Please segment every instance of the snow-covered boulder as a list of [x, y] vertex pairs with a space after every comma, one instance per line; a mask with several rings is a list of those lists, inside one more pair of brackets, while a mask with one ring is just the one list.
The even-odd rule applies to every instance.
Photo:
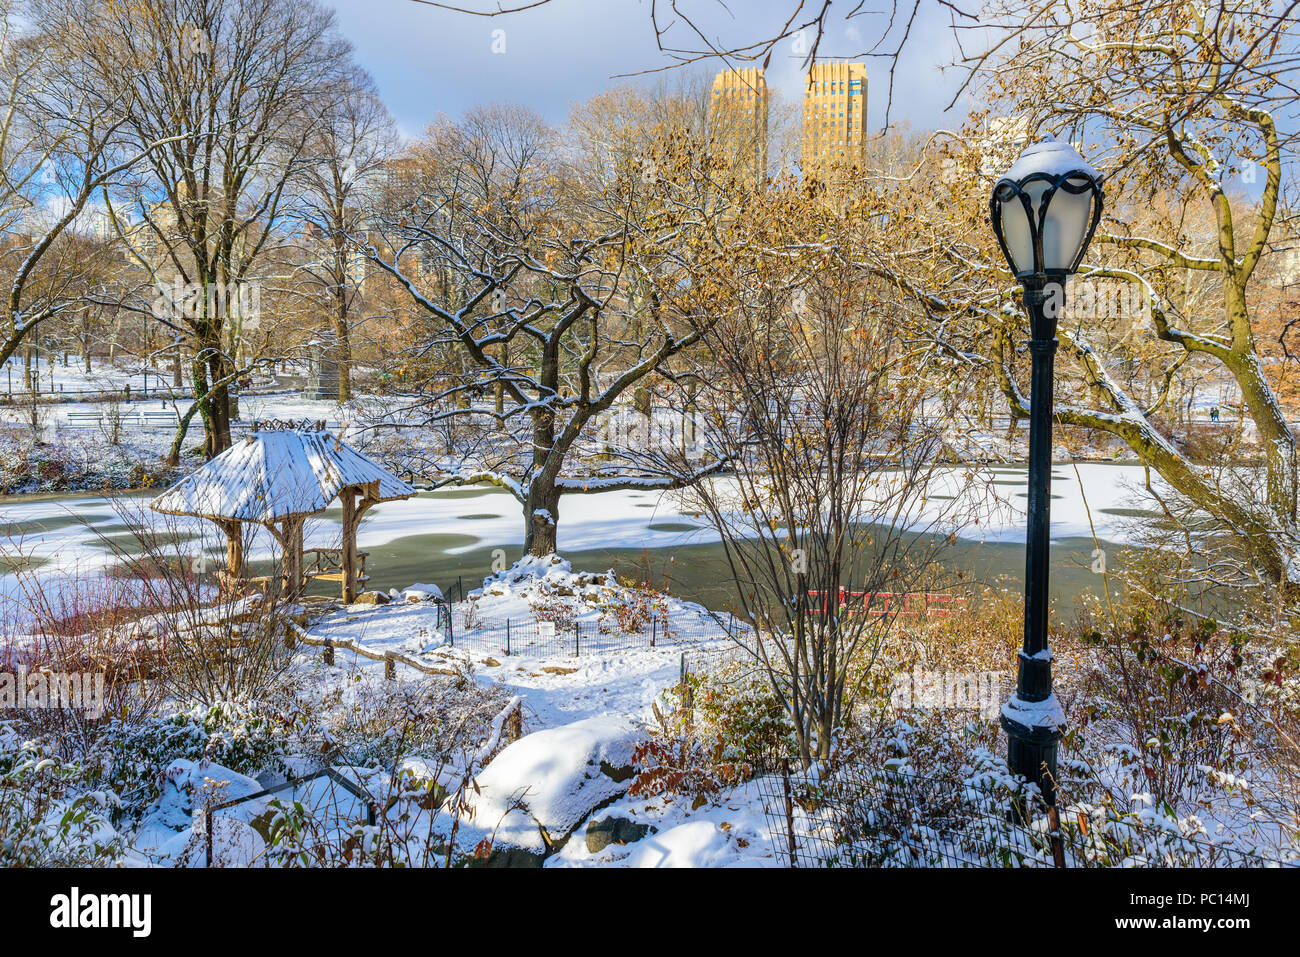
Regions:
[[402, 590], [401, 595], [402, 600], [409, 602], [426, 601], [442, 601], [444, 596], [439, 587], [435, 584], [416, 583]]
[[200, 793], [207, 792], [199, 800], [200, 805], [211, 801], [220, 803], [248, 796], [262, 790], [261, 784], [255, 779], [216, 764], [185, 759], [179, 759], [172, 762], [165, 773], [163, 789], [150, 814], [154, 821], [176, 830], [188, 827], [195, 810], [195, 799]]
[[513, 566], [484, 579], [482, 589], [469, 592], [468, 599], [477, 603], [480, 614], [489, 617], [506, 617], [532, 615], [531, 605], [535, 600], [573, 599], [592, 606], [615, 597], [621, 590], [613, 570], [598, 573], [573, 571], [570, 562], [556, 555], [543, 556], [524, 556]]
[[[178, 758], [165, 771], [162, 792], [142, 820], [134, 842], [137, 848], [162, 860], [181, 860], [190, 865], [202, 862], [205, 842], [201, 810], [203, 806], [242, 798], [262, 791], [262, 786], [257, 780], [217, 764]], [[223, 829], [214, 828], [214, 844], [230, 843], [229, 854], [214, 853], [214, 859], [236, 864], [247, 863], [259, 842], [255, 835], [243, 833], [249, 830], [245, 822], [240, 821]]]
[[630, 784], [632, 754], [641, 733], [632, 720], [625, 715], [605, 714], [529, 734], [502, 750], [476, 779], [478, 793], [473, 796], [474, 826], [490, 836], [495, 830], [494, 852], [509, 855], [512, 848], [528, 852], [539, 860], [562, 846], [569, 836], [592, 812], [624, 794]]

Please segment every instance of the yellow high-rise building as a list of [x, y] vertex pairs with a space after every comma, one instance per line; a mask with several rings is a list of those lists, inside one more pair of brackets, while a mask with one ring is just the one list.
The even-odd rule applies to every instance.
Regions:
[[734, 159], [739, 166], [759, 180], [767, 173], [769, 93], [763, 69], [754, 68], [724, 70], [716, 76], [712, 86], [710, 110], [710, 133], [715, 147]]
[[818, 63], [813, 65], [806, 80], [803, 109], [802, 164], [804, 175], [824, 175], [836, 165], [861, 170], [865, 168], [865, 154], [867, 87], [865, 63]]

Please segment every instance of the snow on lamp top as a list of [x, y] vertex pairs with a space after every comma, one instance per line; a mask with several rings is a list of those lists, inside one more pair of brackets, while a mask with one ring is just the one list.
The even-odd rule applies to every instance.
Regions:
[[1026, 149], [995, 185], [989, 207], [995, 233], [1016, 278], [1063, 276], [1076, 270], [1100, 217], [1102, 205], [1101, 175], [1071, 146], [1048, 135]]

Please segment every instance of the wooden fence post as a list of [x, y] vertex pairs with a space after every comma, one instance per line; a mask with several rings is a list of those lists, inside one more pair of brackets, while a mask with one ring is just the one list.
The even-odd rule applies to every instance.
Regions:
[[1054, 803], [1049, 809], [1048, 815], [1049, 831], [1054, 863], [1055, 867], [1062, 868], [1066, 866], [1063, 837], [1061, 829], [1059, 810]]
[[386, 680], [396, 680], [396, 665], [395, 652], [389, 651], [385, 653], [384, 666], [384, 675]]

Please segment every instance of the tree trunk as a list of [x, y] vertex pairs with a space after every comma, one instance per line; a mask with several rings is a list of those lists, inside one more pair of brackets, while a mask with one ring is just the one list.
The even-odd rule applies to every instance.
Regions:
[[539, 478], [530, 483], [528, 498], [524, 507], [526, 532], [524, 552], [530, 556], [543, 556], [554, 554], [557, 549], [557, 529], [560, 494], [553, 481]]
[[181, 418], [178, 423], [177, 430], [165, 461], [166, 466], [173, 468], [179, 464], [182, 447], [194, 414], [199, 411], [200, 405], [196, 402]]
[[337, 400], [341, 403], [349, 401], [351, 397], [350, 374], [351, 353], [347, 314], [346, 290], [341, 290], [338, 301], [338, 311], [335, 318], [334, 329], [336, 341], [334, 350], [336, 362], [338, 383]]
[[204, 423], [208, 433], [206, 438], [205, 447], [209, 453], [209, 459], [231, 447], [231, 435], [230, 426], [232, 415], [232, 403], [229, 385], [220, 381], [232, 372], [229, 363], [220, 353], [214, 344], [206, 350], [209, 357], [207, 364], [210, 381], [219, 384], [209, 393]]
[[[212, 459], [217, 453], [215, 443], [207, 375], [206, 368], [201, 359], [196, 356], [191, 362], [191, 385], [195, 399], [195, 408], [198, 412], [204, 425], [204, 441], [203, 450], [205, 459]], [[184, 436], [184, 431], [188, 425], [188, 419], [182, 421], [181, 427], [173, 444], [173, 448], [179, 455], [179, 449]]]

